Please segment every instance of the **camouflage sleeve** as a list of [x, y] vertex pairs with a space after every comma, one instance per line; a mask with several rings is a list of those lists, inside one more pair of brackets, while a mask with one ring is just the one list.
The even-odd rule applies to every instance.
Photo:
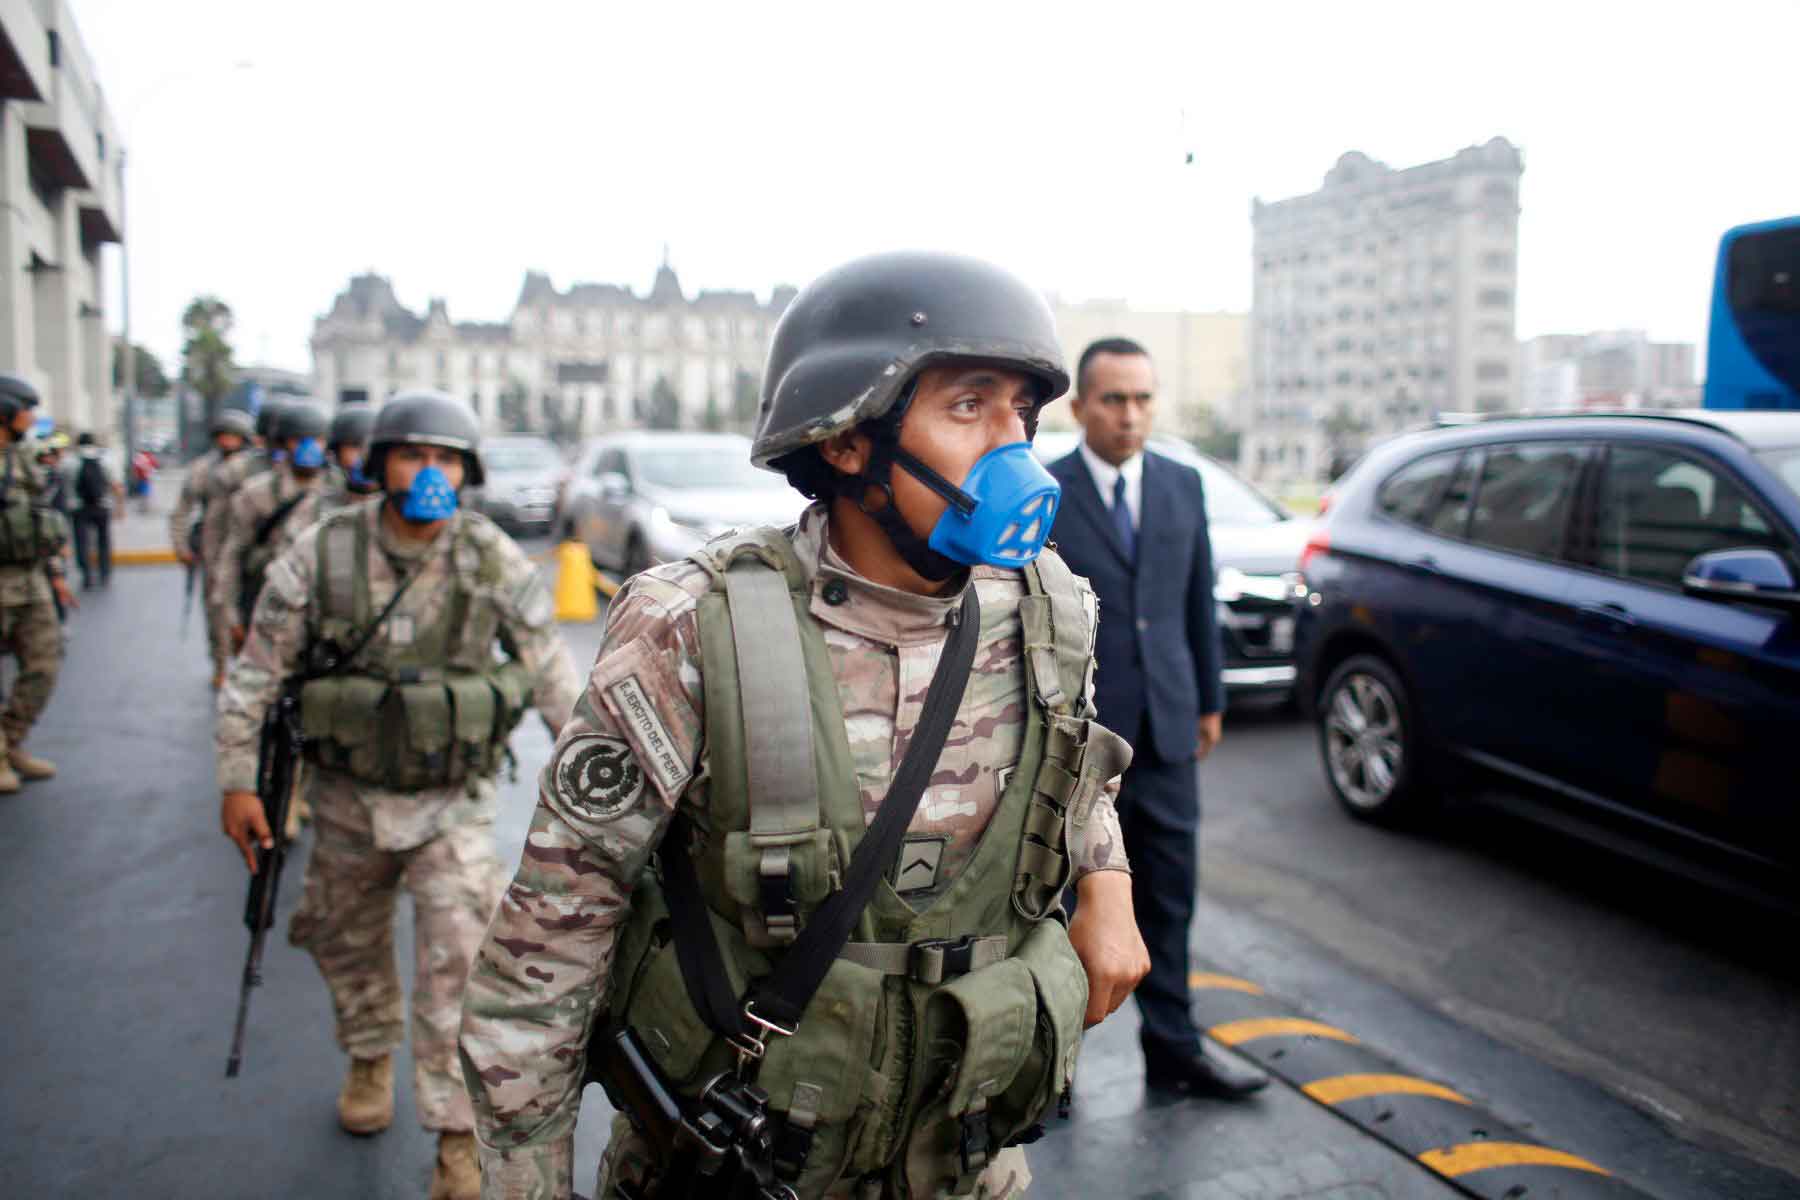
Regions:
[[283, 682], [297, 672], [308, 637], [308, 611], [312, 589], [313, 543], [308, 536], [271, 564], [252, 617], [243, 649], [234, 660], [218, 698], [216, 741], [218, 781], [221, 791], [254, 791], [262, 716], [276, 698]]
[[235, 616], [238, 610], [238, 595], [242, 577], [242, 557], [255, 522], [247, 488], [233, 493], [225, 507], [221, 527], [223, 531], [217, 554], [208, 577], [208, 599], [211, 604]]
[[189, 468], [178, 501], [169, 518], [169, 533], [171, 545], [177, 548], [185, 548], [188, 542], [189, 528], [195, 518], [206, 477], [206, 460], [202, 458], [194, 461]]
[[613, 601], [598, 658], [539, 779], [539, 801], [516, 875], [502, 898], [466, 985], [460, 1051], [481, 1147], [484, 1197], [514, 1200], [566, 1197], [571, 1193], [572, 1134], [577, 1115], [586, 1039], [606, 990], [617, 931], [628, 915], [631, 892], [695, 774], [702, 728], [702, 701], [692, 595], [663, 578], [640, 575]]
[[[1104, 781], [1084, 820], [1071, 819], [1067, 831], [1067, 840], [1072, 866], [1072, 883], [1077, 883], [1089, 873], [1100, 870], [1130, 871], [1116, 809], [1116, 801], [1123, 773], [1133, 756], [1129, 743], [1096, 722], [1089, 728], [1089, 755], [1083, 772], [1094, 771]], [[1077, 714], [1092, 721], [1097, 715], [1091, 673]]]
[[560, 734], [569, 718], [582, 687], [573, 662], [554, 624], [554, 602], [542, 571], [514, 546], [514, 562], [509, 563], [509, 586], [503, 603], [500, 636], [505, 651], [529, 670], [534, 680], [532, 702], [554, 737]]

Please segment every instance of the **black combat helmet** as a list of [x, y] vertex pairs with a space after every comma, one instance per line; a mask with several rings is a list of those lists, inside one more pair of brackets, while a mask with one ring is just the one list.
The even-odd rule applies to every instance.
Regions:
[[255, 435], [267, 441], [274, 440], [274, 432], [282, 412], [287, 406], [287, 402], [265, 397], [256, 415], [254, 431]]
[[465, 466], [464, 486], [481, 486], [486, 476], [479, 453], [480, 428], [474, 413], [468, 405], [442, 392], [421, 389], [401, 392], [381, 406], [375, 417], [363, 470], [367, 476], [385, 485], [385, 460], [388, 447], [403, 444], [440, 446], [461, 451]]
[[375, 418], [375, 410], [367, 404], [356, 404], [341, 407], [332, 419], [327, 440], [327, 448], [334, 451], [345, 446], [361, 446], [368, 441]]
[[28, 380], [16, 374], [0, 372], [0, 423], [10, 424], [20, 411], [35, 408], [40, 402], [40, 396], [35, 386]]
[[239, 408], [221, 408], [215, 416], [210, 427], [210, 434], [214, 436], [227, 433], [239, 435], [247, 440], [255, 434], [255, 421], [249, 413]]
[[[909, 386], [922, 368], [950, 358], [980, 359], [1024, 372], [1042, 383], [1040, 405], [1064, 394], [1070, 382], [1050, 307], [1040, 293], [1009, 273], [980, 260], [941, 253], [899, 252], [862, 257], [829, 271], [800, 291], [777, 324], [765, 368], [752, 454], [756, 466], [784, 470], [779, 458], [862, 423], [886, 416], [909, 392]], [[1036, 409], [1026, 427], [1035, 431]]]
[[281, 443], [309, 438], [325, 439], [329, 429], [329, 420], [321, 408], [309, 402], [297, 401], [284, 404], [274, 423], [273, 430], [273, 439]]

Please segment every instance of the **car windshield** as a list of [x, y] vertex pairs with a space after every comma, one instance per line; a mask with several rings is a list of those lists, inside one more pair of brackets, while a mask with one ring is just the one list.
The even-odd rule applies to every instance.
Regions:
[[1757, 452], [1757, 457], [1770, 467], [1789, 489], [1800, 497], [1800, 446], [1769, 449]]
[[633, 466], [641, 482], [654, 487], [677, 489], [778, 489], [788, 487], [783, 476], [756, 468], [749, 462], [747, 446], [715, 446], [671, 447], [639, 450], [632, 455]]
[[1235, 525], [1271, 525], [1287, 519], [1287, 515], [1269, 502], [1247, 484], [1218, 464], [1207, 459], [1200, 459], [1189, 464], [1195, 466], [1202, 478], [1208, 524]]
[[495, 443], [482, 448], [482, 456], [485, 467], [491, 472], [514, 472], [549, 471], [558, 467], [561, 461], [553, 446], [548, 443]]

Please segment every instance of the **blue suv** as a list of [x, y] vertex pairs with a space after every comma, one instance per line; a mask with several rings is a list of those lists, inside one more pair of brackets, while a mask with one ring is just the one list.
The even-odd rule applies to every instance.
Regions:
[[1392, 823], [1419, 811], [1452, 779], [1476, 770], [1524, 785], [1500, 790], [1507, 805], [1581, 836], [1728, 883], [1793, 882], [1800, 850], [1800, 413], [1691, 412], [1496, 419], [1404, 436], [1374, 449], [1334, 490], [1328, 514], [1302, 556], [1306, 584], [1297, 631], [1300, 698], [1316, 721], [1326, 776], [1339, 802], [1358, 818]]

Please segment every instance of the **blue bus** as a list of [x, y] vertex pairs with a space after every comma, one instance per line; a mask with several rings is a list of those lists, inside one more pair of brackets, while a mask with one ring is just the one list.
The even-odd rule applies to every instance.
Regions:
[[1800, 216], [1734, 227], [1721, 238], [1713, 289], [1703, 407], [1710, 409], [1755, 409], [1800, 410]]

